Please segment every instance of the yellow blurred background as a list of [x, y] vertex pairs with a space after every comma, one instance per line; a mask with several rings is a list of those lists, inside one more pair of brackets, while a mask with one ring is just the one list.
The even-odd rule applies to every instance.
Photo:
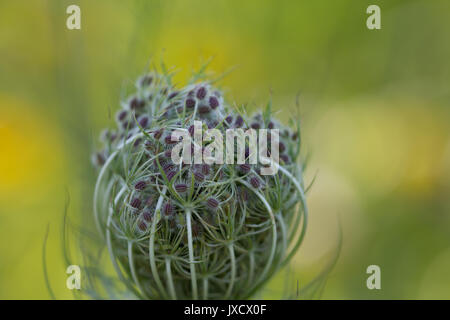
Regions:
[[[337, 299], [387, 299], [450, 298], [450, 63], [450, 2], [445, 0], [329, 0], [307, 1], [230, 0], [216, 1], [99, 0], [93, 1], [38, 0], [22, 1], [0, 0], [0, 299], [49, 299], [43, 276], [42, 249], [47, 225], [50, 229], [47, 247], [47, 259], [50, 281], [58, 298], [73, 298], [65, 284], [65, 265], [61, 251], [61, 222], [68, 194], [70, 198], [69, 215], [75, 221], [90, 214], [95, 173], [90, 163], [90, 154], [96, 145], [101, 128], [108, 126], [123, 94], [136, 77], [147, 69], [150, 58], [164, 58], [166, 64], [181, 69], [176, 79], [181, 83], [191, 70], [210, 57], [214, 58], [209, 70], [218, 73], [236, 67], [222, 82], [229, 100], [255, 108], [268, 100], [271, 94], [280, 118], [287, 121], [295, 107], [296, 96], [300, 92], [300, 105], [305, 154], [310, 155], [306, 178], [307, 183], [317, 176], [308, 197], [310, 223], [305, 242], [292, 263], [294, 278], [302, 284], [323, 265], [323, 258], [336, 247], [340, 220], [343, 233], [343, 247], [338, 263], [329, 276], [322, 298]], [[372, 3], [381, 7], [382, 30], [368, 30], [366, 9]], [[68, 30], [66, 9], [72, 3], [81, 7], [81, 30]], [[366, 268], [373, 263], [381, 268], [381, 290], [368, 290]]]

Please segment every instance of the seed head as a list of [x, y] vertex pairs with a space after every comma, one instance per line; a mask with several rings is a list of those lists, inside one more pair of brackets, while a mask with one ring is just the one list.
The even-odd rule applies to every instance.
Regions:
[[191, 98], [188, 98], [185, 103], [186, 108], [194, 108], [195, 106], [195, 100]]
[[207, 93], [207, 91], [205, 87], [200, 87], [197, 92], [196, 97], [201, 100], [204, 99]]
[[175, 91], [171, 93], [170, 93], [168, 97], [169, 100], [173, 99], [175, 97], [179, 94], [179, 91]]
[[161, 128], [161, 129], [156, 130], [154, 133], [154, 138], [157, 140], [159, 140], [162, 136], [164, 129]]
[[147, 227], [146, 223], [144, 221], [140, 221], [138, 225], [139, 230], [144, 231], [146, 231]]
[[154, 213], [153, 212], [148, 210], [149, 211], [145, 211], [142, 213], [142, 217], [145, 221], [150, 222], [152, 221]]
[[209, 99], [209, 104], [212, 109], [216, 109], [219, 105], [219, 101], [218, 100], [215, 96], [211, 96]]
[[176, 184], [174, 188], [175, 188], [175, 190], [179, 193], [185, 193], [187, 190], [187, 185], [184, 183], [178, 183], [180, 184]]
[[240, 115], [236, 118], [235, 123], [235, 127], [238, 128], [242, 127], [244, 122], [243, 118]]
[[135, 185], [135, 189], [139, 191], [141, 191], [145, 189], [147, 185], [148, 184], [144, 181], [138, 181]]
[[130, 203], [131, 206], [136, 209], [139, 209], [141, 205], [141, 200], [138, 198], [133, 198], [131, 202]]
[[174, 213], [174, 209], [173, 205], [169, 202], [165, 202], [162, 208], [162, 213], [164, 218], [166, 219], [170, 219], [172, 218]]
[[143, 87], [145, 87], [150, 86], [153, 80], [153, 77], [150, 75], [143, 75], [145, 76], [141, 77], [140, 81], [140, 85]]
[[250, 184], [251, 184], [253, 188], [258, 189], [261, 187], [261, 183], [259, 178], [255, 176], [254, 176], [250, 178]]
[[129, 113], [125, 110], [122, 110], [118, 112], [116, 118], [117, 116], [117, 120], [121, 122], [124, 121], [128, 114]]
[[194, 174], [195, 181], [199, 182], [203, 182], [205, 179], [205, 177], [203, 173], [196, 171], [195, 170], [193, 174]]
[[[136, 80], [136, 91], [130, 95], [116, 115], [115, 128], [110, 128], [102, 138], [103, 147], [93, 157], [93, 161], [102, 168], [96, 187], [94, 208], [100, 232], [109, 231], [109, 255], [120, 267], [123, 288], [134, 288], [126, 293], [126, 297], [144, 297], [156, 300], [166, 298], [191, 299], [195, 297], [238, 299], [255, 297], [259, 289], [292, 255], [293, 244], [299, 240], [301, 225], [296, 223], [306, 210], [303, 198], [294, 186], [301, 182], [302, 165], [297, 157], [300, 151], [293, 143], [295, 130], [281, 124], [267, 109], [250, 117], [234, 108], [235, 103], [224, 98], [209, 81], [175, 88], [168, 77], [153, 71]], [[203, 121], [202, 130], [214, 128], [225, 134], [230, 128], [280, 128], [280, 169], [277, 177], [259, 175], [258, 169], [265, 164], [227, 164], [185, 163], [176, 166], [171, 159], [172, 151], [178, 141], [171, 141], [171, 133], [178, 128], [194, 136], [194, 121]], [[110, 288], [92, 289], [88, 292], [109, 294], [106, 298], [119, 293]], [[191, 151], [205, 152], [208, 143], [190, 143]], [[246, 139], [244, 153], [247, 160], [253, 151]], [[240, 280], [253, 278], [251, 285], [241, 285]], [[200, 286], [206, 279], [210, 279], [207, 291]], [[249, 267], [251, 251], [255, 253], [253, 267]], [[289, 234], [283, 235], [282, 224], [289, 227]], [[192, 286], [195, 272], [198, 291]], [[93, 277], [106, 273], [98, 265], [99, 271]], [[277, 219], [272, 220], [271, 210], [277, 214]]]
[[130, 100], [129, 107], [132, 110], [140, 109], [144, 107], [145, 105], [145, 101], [141, 100], [137, 98], [133, 98]]
[[239, 168], [240, 172], [245, 173], [243, 174], [250, 172], [251, 168], [250, 164], [245, 164], [247, 163], [239, 165]]
[[139, 116], [138, 122], [141, 127], [145, 129], [145, 127], [146, 129], [149, 123], [149, 117], [145, 115], [144, 115], [140, 117]]
[[215, 198], [213, 197], [211, 197], [207, 199], [206, 204], [209, 209], [215, 210], [217, 209], [219, 205], [219, 201]]

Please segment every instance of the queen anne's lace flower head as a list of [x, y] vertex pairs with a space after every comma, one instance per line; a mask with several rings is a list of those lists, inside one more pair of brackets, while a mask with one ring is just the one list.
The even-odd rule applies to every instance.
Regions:
[[[95, 153], [93, 160], [99, 171], [94, 203], [95, 216], [99, 231], [103, 235], [119, 278], [136, 297], [158, 299], [174, 298], [179, 299], [243, 299], [251, 297], [293, 256], [302, 241], [306, 225], [306, 209], [303, 191], [302, 168], [298, 158], [300, 145], [299, 132], [283, 125], [273, 118], [269, 108], [252, 116], [240, 113], [224, 100], [222, 93], [207, 81], [174, 89], [169, 76], [150, 72], [136, 81], [136, 91], [122, 103], [122, 107], [116, 114], [116, 127], [102, 133], [103, 149]], [[278, 174], [273, 175], [260, 175], [261, 164], [174, 164], [170, 157], [174, 143], [170, 138], [173, 130], [182, 129], [194, 136], [194, 120], [202, 121], [205, 128], [215, 128], [224, 134], [228, 128], [280, 129], [280, 158]], [[199, 147], [204, 149], [208, 142]]]

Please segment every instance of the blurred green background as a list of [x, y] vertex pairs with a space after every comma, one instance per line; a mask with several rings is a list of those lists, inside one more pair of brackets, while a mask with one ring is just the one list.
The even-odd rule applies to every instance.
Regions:
[[[308, 197], [311, 215], [306, 240], [293, 261], [292, 268], [301, 287], [312, 273], [323, 266], [323, 257], [337, 246], [339, 220], [343, 231], [343, 247], [338, 263], [330, 275], [322, 298], [341, 299], [450, 298], [450, 63], [450, 4], [448, 0], [387, 1], [367, 0], [267, 1], [263, 0], [189, 1], [136, 1], [102, 0], [90, 1], [0, 0], [0, 299], [49, 299], [43, 276], [42, 248], [46, 227], [50, 224], [47, 252], [50, 280], [58, 298], [72, 298], [65, 286], [66, 275], [61, 250], [61, 222], [67, 195], [71, 198], [69, 213], [73, 220], [82, 215], [90, 215], [95, 174], [89, 161], [101, 128], [110, 125], [124, 89], [140, 74], [146, 70], [151, 56], [158, 60], [163, 56], [167, 65], [179, 68], [178, 81], [183, 81], [191, 70], [210, 57], [214, 57], [210, 70], [219, 73], [237, 67], [223, 82], [229, 100], [257, 106], [267, 101], [272, 91], [274, 105], [282, 119], [287, 120], [293, 113], [296, 97], [299, 92], [305, 153], [311, 155], [305, 181], [318, 177]], [[66, 9], [71, 3], [81, 6], [82, 30], [68, 30]], [[381, 6], [381, 30], [368, 30], [366, 9], [371, 3]], [[381, 266], [381, 290], [368, 290], [366, 268], [373, 264]]]

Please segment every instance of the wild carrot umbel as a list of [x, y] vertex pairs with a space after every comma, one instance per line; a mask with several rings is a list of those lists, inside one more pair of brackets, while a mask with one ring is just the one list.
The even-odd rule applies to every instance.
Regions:
[[[97, 226], [106, 244], [114, 267], [119, 278], [136, 297], [151, 299], [244, 299], [253, 297], [274, 274], [291, 259], [302, 242], [306, 230], [307, 215], [300, 159], [300, 139], [298, 126], [294, 131], [273, 118], [270, 106], [250, 117], [229, 106], [219, 90], [208, 81], [197, 83], [197, 78], [183, 88], [173, 88], [170, 75], [153, 72], [142, 76], [136, 83], [136, 92], [124, 102], [116, 117], [117, 126], [103, 134], [103, 148], [94, 158], [99, 171], [94, 197], [94, 213]], [[169, 156], [174, 144], [169, 137], [176, 128], [194, 136], [193, 121], [202, 121], [206, 129], [212, 127], [222, 132], [230, 128], [280, 129], [280, 162], [274, 164], [278, 171], [273, 175], [260, 175], [262, 164], [174, 164]], [[211, 142], [204, 142], [191, 148], [202, 150]], [[246, 159], [250, 156], [246, 147]]]

